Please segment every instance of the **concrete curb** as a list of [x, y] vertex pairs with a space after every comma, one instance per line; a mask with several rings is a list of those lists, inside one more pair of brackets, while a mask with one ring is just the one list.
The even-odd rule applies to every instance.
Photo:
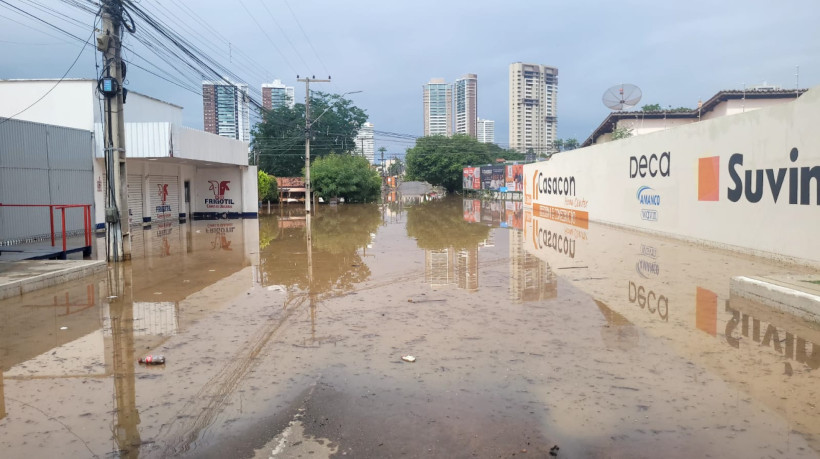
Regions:
[[22, 295], [22, 294], [59, 284], [75, 280], [103, 271], [107, 270], [107, 262], [102, 260], [97, 261], [84, 261], [80, 263], [72, 263], [68, 266], [64, 268], [45, 272], [41, 274], [37, 274], [0, 285], [0, 300]]
[[784, 285], [774, 280], [739, 276], [731, 278], [730, 287], [730, 294], [735, 295], [755, 301], [775, 309], [801, 318], [810, 322], [820, 323], [820, 296], [812, 292], [801, 290], [792, 285]]

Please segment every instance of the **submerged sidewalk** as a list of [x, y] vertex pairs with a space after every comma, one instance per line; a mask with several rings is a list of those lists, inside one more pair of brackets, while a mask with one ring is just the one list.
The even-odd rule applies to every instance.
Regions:
[[753, 300], [786, 313], [800, 317], [805, 320], [820, 323], [820, 275], [813, 274], [803, 275], [741, 276], [732, 278], [730, 286], [731, 293]]
[[13, 262], [0, 261], [0, 300], [17, 296], [36, 290], [81, 278], [105, 270], [108, 264], [103, 260], [22, 260]]

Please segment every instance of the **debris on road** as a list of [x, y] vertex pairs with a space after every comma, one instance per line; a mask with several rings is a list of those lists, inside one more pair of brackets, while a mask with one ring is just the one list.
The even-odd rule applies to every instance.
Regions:
[[416, 359], [417, 358], [411, 355], [404, 355], [406, 356], [402, 356], [401, 358], [403, 361], [412, 363], [415, 362]]

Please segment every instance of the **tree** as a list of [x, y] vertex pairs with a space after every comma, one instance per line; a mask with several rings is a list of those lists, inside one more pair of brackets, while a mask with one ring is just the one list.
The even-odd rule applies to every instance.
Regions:
[[401, 175], [404, 169], [404, 165], [402, 161], [398, 158], [394, 158], [394, 159], [388, 167], [387, 171], [387, 175], [392, 176], [396, 176]]
[[660, 104], [646, 104], [641, 107], [641, 110], [645, 112], [660, 111], [662, 111]]
[[622, 139], [630, 137], [633, 135], [633, 129], [628, 127], [618, 127], [613, 130], [611, 137], [614, 140]]
[[368, 160], [360, 156], [331, 154], [324, 157], [316, 159], [311, 167], [311, 179], [314, 190], [320, 196], [324, 198], [331, 198], [344, 197], [346, 202], [371, 202], [379, 196], [381, 189], [381, 179], [376, 171], [371, 168]]
[[554, 151], [558, 152], [563, 151], [564, 145], [564, 141], [559, 138], [555, 138], [557, 139], [553, 141], [553, 145]]
[[258, 197], [259, 201], [275, 201], [278, 196], [278, 190], [275, 177], [268, 174], [261, 170], [258, 170]]
[[577, 139], [573, 138], [570, 138], [563, 141], [564, 149], [564, 151], [567, 151], [577, 149], [580, 145]]
[[475, 139], [465, 134], [458, 134], [451, 137], [439, 136], [428, 136], [417, 139], [415, 146], [407, 150], [406, 159], [408, 180], [416, 180], [425, 181], [435, 186], [443, 186], [450, 192], [461, 188], [463, 171], [464, 166], [490, 163], [495, 159], [488, 151], [487, 144], [480, 143]]
[[[305, 104], [296, 104], [293, 108], [285, 106], [276, 108], [265, 113], [262, 121], [253, 128], [252, 150], [259, 156], [259, 169], [275, 176], [284, 177], [300, 176], [304, 167], [305, 141]], [[355, 150], [355, 137], [367, 117], [363, 110], [353, 105], [351, 101], [338, 95], [315, 92], [311, 94], [311, 158], [323, 157], [333, 152], [342, 154]]]

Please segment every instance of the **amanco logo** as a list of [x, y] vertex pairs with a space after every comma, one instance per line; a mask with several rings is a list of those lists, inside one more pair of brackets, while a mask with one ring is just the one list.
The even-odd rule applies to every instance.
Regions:
[[540, 250], [546, 248], [551, 249], [560, 254], [569, 256], [569, 258], [575, 258], [575, 253], [576, 243], [575, 239], [566, 236], [553, 231], [540, 228], [537, 220], [533, 220], [533, 242], [535, 247]]
[[671, 166], [671, 152], [664, 152], [659, 155], [653, 154], [647, 157], [646, 155], [636, 156], [629, 157], [629, 177], [634, 178], [638, 177], [645, 178], [646, 176], [655, 177], [659, 175], [662, 177], [669, 177]]
[[[806, 167], [789, 167], [740, 170], [744, 163], [744, 154], [736, 153], [729, 156], [728, 167], [728, 172], [733, 185], [727, 189], [727, 198], [733, 202], [737, 202], [744, 198], [751, 203], [761, 202], [765, 195], [770, 195], [775, 204], [782, 195], [788, 194], [788, 203], [794, 205], [811, 205], [811, 180], [815, 181], [815, 204], [820, 206], [820, 166]], [[699, 158], [698, 171], [698, 201], [719, 201], [719, 178], [720, 156], [709, 157]], [[799, 159], [799, 152], [797, 148], [792, 148], [789, 154], [790, 161], [794, 163]]]
[[538, 170], [535, 170], [533, 177], [533, 195], [535, 199], [539, 198], [540, 194], [570, 196], [575, 196], [576, 192], [576, 180], [574, 176], [562, 177], [556, 177], [546, 176]]
[[[643, 206], [656, 207], [661, 205], [661, 196], [653, 188], [646, 186], [641, 186], [636, 193], [636, 197], [640, 205]], [[642, 220], [651, 221], [658, 221], [658, 211], [651, 208], [643, 208], [641, 211], [641, 216]]]

